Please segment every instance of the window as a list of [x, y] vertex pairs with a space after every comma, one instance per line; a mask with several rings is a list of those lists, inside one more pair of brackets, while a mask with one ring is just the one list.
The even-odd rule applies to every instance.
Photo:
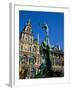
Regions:
[[30, 48], [30, 53], [31, 51], [31, 46]]
[[27, 61], [27, 56], [25, 54], [21, 59], [22, 64], [23, 63], [26, 63]]
[[30, 56], [29, 59], [29, 64], [35, 64], [36, 60], [37, 59], [33, 56]]

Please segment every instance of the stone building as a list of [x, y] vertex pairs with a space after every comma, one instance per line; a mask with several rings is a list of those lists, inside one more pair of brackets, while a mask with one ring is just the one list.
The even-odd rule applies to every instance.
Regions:
[[[48, 62], [50, 67], [50, 66], [51, 63], [51, 69], [50, 70], [54, 71], [52, 73], [51, 77], [63, 77], [64, 76], [64, 52], [63, 52], [64, 51], [58, 48], [58, 47], [51, 47], [51, 46], [49, 46], [50, 47], [50, 50], [49, 50], [50, 62], [48, 60], [46, 61], [46, 57], [48, 56], [46, 54], [45, 55], [42, 48], [42, 45], [40, 47], [41, 64], [42, 64], [42, 67], [41, 70], [43, 70], [46, 63], [46, 62]], [[43, 69], [42, 68], [43, 68]], [[50, 76], [49, 77], [50, 77]]]
[[[52, 47], [51, 45], [49, 45], [50, 49], [49, 55], [50, 53], [50, 59], [52, 67], [52, 70], [55, 71], [62, 71], [63, 73], [64, 69], [64, 54], [63, 50], [60, 49], [58, 45], [57, 47]], [[46, 57], [43, 53], [42, 44], [40, 47], [40, 53], [41, 59], [41, 63], [45, 63], [45, 57]]]
[[38, 40], [34, 39], [33, 32], [32, 31], [32, 27], [30, 21], [30, 19], [24, 27], [23, 31], [19, 33], [21, 34], [18, 36], [20, 36], [19, 39], [19, 75], [20, 77], [18, 78], [33, 78], [35, 75], [36, 74], [38, 73], [38, 68], [40, 65], [40, 55], [39, 48], [39, 44]]
[[64, 71], [64, 54], [63, 50], [62, 50], [57, 47], [58, 48], [51, 48], [50, 51], [50, 58], [52, 65], [53, 72], [54, 71], [59, 71], [63, 73]]

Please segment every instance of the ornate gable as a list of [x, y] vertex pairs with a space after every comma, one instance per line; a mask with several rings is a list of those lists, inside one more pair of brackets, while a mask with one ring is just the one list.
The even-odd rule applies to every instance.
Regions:
[[32, 34], [32, 30], [30, 20], [30, 18], [26, 25], [24, 29], [24, 32], [30, 34]]

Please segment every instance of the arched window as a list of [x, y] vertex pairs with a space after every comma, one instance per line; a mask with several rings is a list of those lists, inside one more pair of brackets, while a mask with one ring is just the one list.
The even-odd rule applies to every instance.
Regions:
[[62, 62], [61, 59], [57, 58], [56, 61], [56, 65], [61, 65]]
[[36, 62], [36, 57], [32, 56], [30, 56], [29, 59], [29, 64], [35, 64]]
[[33, 64], [37, 63], [36, 62], [36, 57], [35, 56], [31, 57], [33, 58]]
[[21, 63], [25, 63], [29, 60], [27, 60], [27, 56], [25, 55], [23, 56], [21, 61], [23, 62]]

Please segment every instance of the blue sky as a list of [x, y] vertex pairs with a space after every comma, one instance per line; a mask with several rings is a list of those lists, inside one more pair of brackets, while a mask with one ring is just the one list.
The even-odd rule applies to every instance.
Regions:
[[63, 48], [64, 50], [64, 13], [54, 12], [46, 12], [32, 11], [24, 11], [20, 10], [19, 13], [19, 29], [21, 33], [23, 29], [25, 24], [26, 24], [29, 19], [30, 19], [32, 26], [32, 30], [34, 34], [34, 37], [37, 38], [37, 34], [39, 33], [40, 40], [40, 44], [45, 38], [45, 32], [41, 29], [40, 24], [47, 23], [49, 28], [49, 40], [52, 45], [57, 46], [55, 45], [60, 45], [62, 50]]

